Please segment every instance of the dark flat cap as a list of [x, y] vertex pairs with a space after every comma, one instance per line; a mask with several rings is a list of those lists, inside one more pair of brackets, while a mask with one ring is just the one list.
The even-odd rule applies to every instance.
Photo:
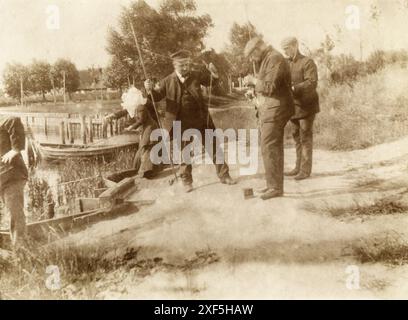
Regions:
[[187, 50], [180, 50], [170, 55], [170, 58], [173, 60], [178, 60], [187, 59], [191, 58], [191, 52]]
[[261, 37], [257, 36], [248, 41], [248, 42], [245, 47], [244, 52], [244, 56], [247, 57], [261, 44], [263, 43], [263, 41]]

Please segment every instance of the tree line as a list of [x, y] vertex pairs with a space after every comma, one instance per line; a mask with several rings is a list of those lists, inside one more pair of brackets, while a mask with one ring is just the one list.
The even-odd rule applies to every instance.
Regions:
[[80, 80], [79, 73], [74, 63], [65, 59], [59, 59], [53, 65], [45, 61], [34, 60], [30, 65], [24, 65], [20, 63], [11, 63], [7, 64], [3, 74], [4, 89], [7, 94], [21, 102], [22, 98], [31, 94], [41, 94], [45, 101], [45, 94], [51, 92], [55, 95], [57, 90], [64, 88], [69, 95], [77, 90], [80, 84]]
[[[236, 23], [232, 26], [229, 37], [230, 43], [222, 52], [205, 49], [204, 40], [213, 24], [210, 15], [198, 15], [195, 0], [162, 0], [157, 10], [142, 0], [132, 2], [129, 7], [123, 9], [118, 20], [118, 27], [109, 29], [107, 36], [107, 51], [110, 57], [109, 65], [97, 72], [87, 71], [94, 80], [108, 88], [121, 90], [133, 84], [139, 87], [145, 78], [131, 29], [132, 24], [139, 42], [145, 66], [150, 78], [159, 79], [172, 72], [172, 65], [169, 56], [177, 50], [184, 49], [190, 50], [195, 57], [193, 64], [194, 68], [204, 68], [206, 63], [213, 62], [217, 67], [221, 76], [220, 86], [216, 88], [214, 93], [221, 93], [226, 91], [233, 77], [247, 74], [250, 64], [244, 58], [242, 52], [246, 43], [250, 38], [258, 34], [253, 25], [249, 24], [240, 25]], [[45, 61], [34, 61], [30, 66], [25, 66], [19, 63], [8, 64], [3, 75], [5, 91], [8, 95], [21, 101], [21, 95], [41, 94], [45, 101], [45, 94], [63, 88], [63, 78], [65, 73], [65, 87], [68, 94], [78, 90], [80, 83], [80, 74], [74, 64], [70, 60], [61, 59], [52, 65]]]
[[[205, 49], [204, 40], [213, 26], [212, 18], [206, 14], [198, 15], [195, 0], [161, 0], [157, 9], [152, 7], [143, 0], [137, 0], [122, 9], [116, 28], [109, 28], [106, 49], [110, 57], [107, 67], [103, 69], [88, 69], [87, 71], [95, 83], [100, 83], [105, 87], [121, 91], [131, 85], [141, 86], [145, 78], [140, 58], [133, 36], [131, 25], [133, 25], [141, 51], [148, 78], [161, 79], [172, 71], [172, 65], [169, 56], [177, 50], [184, 49], [191, 51], [194, 57], [193, 68], [204, 68], [206, 63], [213, 62], [218, 68], [221, 78], [218, 87], [213, 89], [216, 95], [227, 91], [233, 80], [253, 72], [253, 66], [243, 55], [244, 46], [252, 37], [262, 36], [250, 22], [241, 24], [234, 23], [226, 40], [227, 45], [221, 52]], [[66, 92], [71, 93], [77, 90], [80, 84], [79, 72], [71, 61], [60, 59], [53, 65], [43, 61], [34, 61], [29, 67], [18, 64], [9, 64], [3, 75], [6, 93], [20, 100], [21, 94], [38, 93], [45, 99], [45, 94], [63, 88], [64, 76]], [[356, 60], [352, 55], [332, 55], [336, 43], [328, 34], [318, 49], [302, 52], [315, 59], [325, 78], [332, 84], [354, 81], [356, 77], [375, 72], [390, 63], [401, 61], [405, 63], [408, 59], [406, 51], [396, 52], [375, 51], [365, 62]]]

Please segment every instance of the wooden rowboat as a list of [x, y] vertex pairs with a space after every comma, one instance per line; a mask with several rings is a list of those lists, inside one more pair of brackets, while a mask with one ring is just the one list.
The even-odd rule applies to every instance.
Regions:
[[102, 157], [108, 157], [122, 150], [131, 149], [136, 149], [139, 141], [138, 135], [119, 135], [121, 136], [116, 136], [109, 139], [99, 141], [93, 144], [81, 145], [55, 144], [49, 143], [38, 143], [38, 148], [43, 159], [50, 160], [65, 160], [69, 158], [77, 158]]
[[[26, 231], [29, 238], [39, 244], [48, 242], [59, 239], [64, 236], [81, 230], [98, 221], [109, 220], [138, 212], [140, 207], [154, 204], [154, 200], [135, 200], [128, 198], [138, 191], [139, 180], [134, 177], [126, 177], [117, 182], [109, 181], [109, 184], [97, 198], [78, 198], [78, 211], [74, 214], [28, 223], [26, 227]], [[10, 235], [8, 230], [0, 230], [0, 249], [4, 248], [9, 249], [11, 244], [10, 241]], [[127, 171], [122, 174], [130, 176], [131, 172]]]

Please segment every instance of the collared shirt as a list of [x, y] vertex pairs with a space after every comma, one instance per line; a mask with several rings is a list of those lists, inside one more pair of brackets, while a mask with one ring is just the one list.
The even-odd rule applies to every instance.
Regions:
[[179, 72], [175, 71], [178, 78], [183, 85], [184, 83], [187, 79], [187, 77], [183, 77]]

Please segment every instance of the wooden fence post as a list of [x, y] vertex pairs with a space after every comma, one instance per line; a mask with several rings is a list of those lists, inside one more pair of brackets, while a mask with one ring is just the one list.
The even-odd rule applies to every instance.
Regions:
[[116, 120], [115, 123], [115, 135], [118, 135], [119, 133], [119, 120]]
[[102, 138], [106, 139], [107, 137], [107, 128], [108, 124], [106, 120], [104, 118], [102, 121]]
[[93, 131], [92, 116], [89, 116], [89, 142], [92, 143], [93, 141]]
[[44, 131], [45, 137], [49, 138], [48, 137], [48, 121], [47, 117], [44, 117]]
[[87, 144], [86, 127], [85, 115], [81, 115], [81, 132], [82, 140], [83, 144]]
[[72, 126], [72, 123], [70, 122], [68, 122], [68, 130], [69, 140], [70, 144], [74, 144], [74, 134]]
[[110, 135], [112, 138], [113, 134], [113, 121], [110, 121], [109, 126]]

